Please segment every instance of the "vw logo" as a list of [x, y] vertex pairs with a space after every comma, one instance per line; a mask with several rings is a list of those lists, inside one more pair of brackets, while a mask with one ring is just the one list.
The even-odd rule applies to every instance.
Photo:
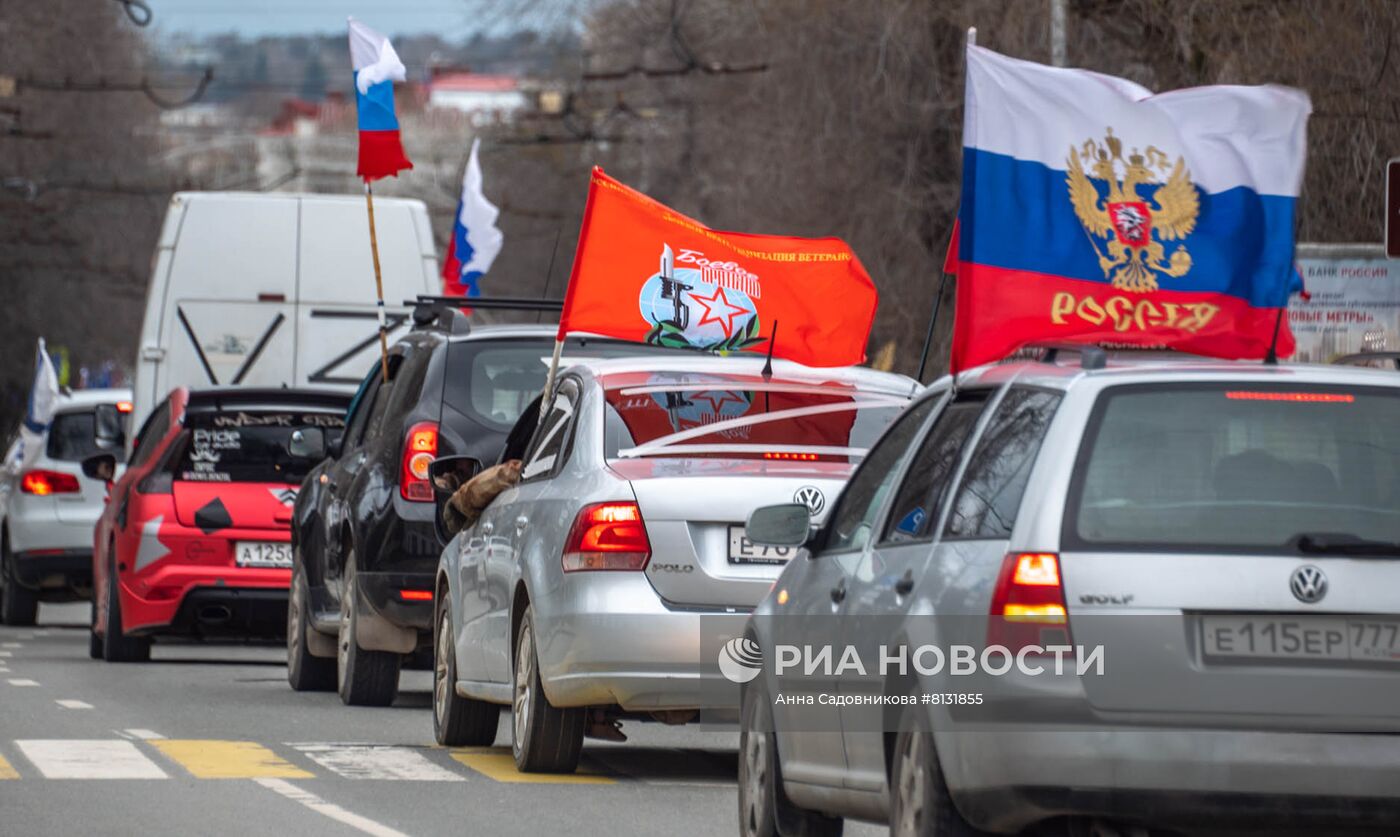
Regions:
[[1325, 597], [1328, 586], [1327, 578], [1320, 568], [1312, 565], [1305, 565], [1295, 570], [1290, 579], [1290, 590], [1299, 601], [1308, 604], [1316, 603]]
[[794, 496], [794, 502], [799, 503], [807, 507], [810, 513], [815, 516], [821, 513], [825, 506], [824, 494], [816, 486], [803, 486], [797, 490]]

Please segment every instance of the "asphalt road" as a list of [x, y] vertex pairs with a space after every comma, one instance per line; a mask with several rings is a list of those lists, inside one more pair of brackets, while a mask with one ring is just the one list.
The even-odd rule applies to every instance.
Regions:
[[[420, 835], [728, 835], [736, 834], [736, 733], [631, 723], [626, 744], [587, 741], [579, 776], [559, 777], [518, 774], [509, 755], [509, 714], [503, 712], [496, 748], [442, 749], [432, 742], [429, 671], [405, 671], [397, 704], [381, 709], [344, 707], [335, 693], [295, 693], [286, 685], [282, 648], [227, 645], [157, 645], [151, 663], [115, 665], [88, 659], [87, 605], [42, 606], [38, 628], [0, 627], [0, 835], [54, 835], [98, 832], [109, 835], [294, 834], [300, 837], [347, 834]], [[874, 835], [884, 830], [848, 822], [847, 835]]]

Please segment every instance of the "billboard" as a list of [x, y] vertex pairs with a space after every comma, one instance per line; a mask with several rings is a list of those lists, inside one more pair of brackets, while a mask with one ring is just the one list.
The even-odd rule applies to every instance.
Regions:
[[1366, 351], [1400, 351], [1400, 260], [1387, 260], [1382, 245], [1360, 244], [1316, 244], [1300, 243], [1297, 248], [1297, 263], [1310, 299], [1295, 296], [1290, 303], [1289, 321], [1297, 342], [1297, 350], [1292, 360], [1296, 362], [1327, 363], [1342, 355]]

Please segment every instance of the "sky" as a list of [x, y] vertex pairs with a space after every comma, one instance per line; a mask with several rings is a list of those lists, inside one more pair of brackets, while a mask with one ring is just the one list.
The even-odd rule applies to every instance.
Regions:
[[[483, 5], [477, 0], [145, 0], [154, 13], [153, 28], [162, 33], [203, 35], [233, 32], [245, 36], [334, 33], [343, 31], [347, 15], [353, 16], [386, 33], [407, 34], [435, 32], [448, 36], [467, 35], [480, 29], [484, 5], [507, 7], [512, 0]], [[487, 21], [491, 28], [498, 26], [499, 21]], [[493, 8], [490, 17], [500, 18]]]

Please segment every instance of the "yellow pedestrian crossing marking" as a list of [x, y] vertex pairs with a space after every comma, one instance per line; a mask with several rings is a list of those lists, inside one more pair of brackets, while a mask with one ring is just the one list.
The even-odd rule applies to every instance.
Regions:
[[610, 777], [586, 773], [586, 768], [581, 766], [578, 774], [567, 774], [520, 773], [517, 769], [509, 748], [472, 747], [451, 749], [450, 755], [457, 762], [497, 782], [509, 783], [562, 784], [587, 785], [615, 784], [616, 780]]
[[246, 741], [198, 740], [176, 740], [164, 739], [147, 742], [182, 766], [197, 778], [280, 778], [285, 779], [314, 778], [313, 774], [290, 763], [260, 744]]
[[19, 774], [9, 762], [2, 756], [0, 756], [0, 780], [20, 779]]

